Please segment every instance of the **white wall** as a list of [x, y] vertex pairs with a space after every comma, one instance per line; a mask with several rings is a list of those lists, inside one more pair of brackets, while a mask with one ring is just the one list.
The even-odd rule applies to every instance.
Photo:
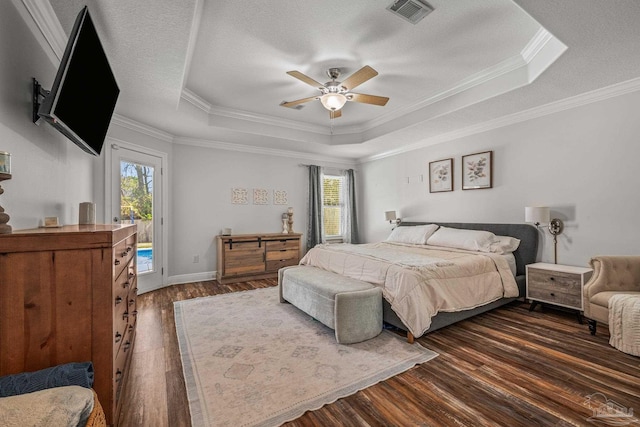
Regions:
[[[327, 166], [346, 167], [338, 165], [286, 157], [224, 150], [206, 147], [176, 144], [173, 148], [171, 172], [172, 199], [171, 242], [172, 250], [169, 262], [169, 269], [172, 276], [216, 271], [215, 237], [224, 227], [232, 228], [234, 234], [253, 233], [277, 233], [282, 231], [281, 215], [291, 206], [294, 210], [294, 232], [303, 233], [303, 242], [306, 237], [307, 223], [306, 216], [308, 195], [308, 168], [299, 165], [312, 163]], [[231, 203], [231, 188], [246, 188], [249, 192], [249, 203], [245, 205]], [[253, 189], [269, 189], [269, 205], [253, 205]], [[273, 190], [286, 190], [288, 195], [288, 205], [273, 205]], [[199, 256], [199, 263], [193, 263], [194, 256]]]
[[9, 223], [14, 229], [20, 229], [37, 227], [45, 216], [58, 216], [61, 223], [70, 224], [78, 222], [78, 203], [92, 200], [93, 180], [92, 168], [98, 163], [97, 159], [85, 153], [45, 122], [37, 126], [31, 122], [31, 78], [35, 77], [47, 89], [51, 87], [57, 68], [52, 64], [12, 3], [6, 2], [0, 14], [0, 99], [0, 151], [10, 152], [12, 156], [12, 179], [1, 183], [5, 192], [0, 198], [0, 204], [11, 217]]
[[[405, 220], [507, 223], [523, 223], [525, 206], [549, 206], [553, 217], [561, 218], [565, 223], [565, 230], [558, 240], [558, 263], [586, 266], [590, 257], [600, 254], [640, 254], [639, 224], [640, 152], [640, 91], [486, 132], [361, 165], [360, 195], [361, 233], [366, 242], [385, 239], [391, 228], [384, 220], [384, 211], [396, 209]], [[461, 191], [461, 156], [486, 150], [494, 150], [494, 183], [492, 189]], [[446, 193], [428, 193], [428, 162], [454, 157], [454, 191]], [[541, 253], [542, 261], [553, 262], [552, 238], [545, 230]], [[407, 184], [406, 177], [411, 177], [415, 183]], [[419, 182], [418, 175], [424, 175], [424, 182]]]

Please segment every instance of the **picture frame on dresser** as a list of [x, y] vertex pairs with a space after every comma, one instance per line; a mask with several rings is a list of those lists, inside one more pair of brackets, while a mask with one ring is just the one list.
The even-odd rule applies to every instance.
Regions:
[[492, 172], [493, 166], [493, 151], [485, 151], [477, 153], [462, 156], [462, 189], [464, 190], [485, 189], [492, 188], [493, 182], [493, 176]]
[[431, 162], [429, 164], [429, 192], [432, 193], [453, 191], [453, 158], [449, 158]]

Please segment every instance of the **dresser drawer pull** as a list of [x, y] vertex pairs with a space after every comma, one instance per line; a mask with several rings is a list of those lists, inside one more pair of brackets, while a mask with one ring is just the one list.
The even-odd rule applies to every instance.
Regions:
[[121, 340], [122, 339], [122, 335], [118, 332], [116, 332], [115, 337], [115, 343], [119, 343]]
[[126, 251], [127, 253], [132, 251], [132, 247], [130, 246], [128, 247], [127, 247]]
[[117, 305], [121, 303], [122, 302], [122, 298], [119, 296], [115, 298], [115, 305]]
[[130, 299], [128, 304], [129, 306], [134, 305], [136, 301], [134, 300], [136, 299]]
[[118, 260], [116, 259], [114, 263], [116, 266], [119, 265], [120, 265], [120, 260]]
[[551, 276], [553, 277], [550, 277], [550, 281], [555, 281], [555, 277]]
[[123, 320], [127, 320], [129, 316], [129, 314], [126, 310], [123, 314]]
[[116, 382], [120, 382], [122, 379], [122, 372], [118, 369], [115, 375], [115, 380]]
[[129, 334], [133, 333], [134, 329], [134, 326], [133, 325], [129, 325], [128, 328], [128, 332]]
[[550, 296], [555, 297], [555, 295], [552, 291], [552, 293], [550, 293]]
[[128, 288], [126, 287], [130, 286], [130, 284], [127, 280], [126, 282], [124, 282], [122, 286], [124, 288]]
[[129, 278], [133, 278], [135, 275], [135, 273], [134, 272], [130, 272], [128, 276]]
[[127, 351], [131, 346], [131, 343], [128, 341], [126, 341], [123, 345], [123, 351]]
[[137, 310], [134, 310], [132, 313], [132, 314], [134, 317], [137, 316]]
[[288, 250], [286, 249], [280, 249], [280, 252], [285, 252]]

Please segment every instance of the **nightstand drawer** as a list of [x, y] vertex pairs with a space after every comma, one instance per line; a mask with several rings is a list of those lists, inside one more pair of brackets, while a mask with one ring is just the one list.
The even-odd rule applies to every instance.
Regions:
[[533, 288], [540, 290], [558, 291], [564, 293], [576, 295], [580, 297], [581, 294], [582, 282], [581, 276], [576, 274], [530, 268], [528, 277], [530, 290]]
[[539, 288], [541, 289], [529, 287], [528, 296], [531, 299], [558, 305], [574, 308], [581, 310], [582, 304], [580, 291], [577, 293], [568, 293], [558, 290]]

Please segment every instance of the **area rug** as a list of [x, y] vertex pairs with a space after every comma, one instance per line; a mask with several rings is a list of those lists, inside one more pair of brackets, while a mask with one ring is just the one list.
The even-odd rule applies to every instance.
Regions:
[[193, 426], [276, 426], [299, 417], [306, 411], [314, 410], [402, 372], [416, 365], [434, 358], [438, 355], [416, 343], [412, 345], [396, 334], [385, 330], [376, 338], [360, 343], [348, 345], [337, 344], [332, 330], [291, 305], [279, 302], [278, 288], [273, 287], [174, 302], [176, 328]]

